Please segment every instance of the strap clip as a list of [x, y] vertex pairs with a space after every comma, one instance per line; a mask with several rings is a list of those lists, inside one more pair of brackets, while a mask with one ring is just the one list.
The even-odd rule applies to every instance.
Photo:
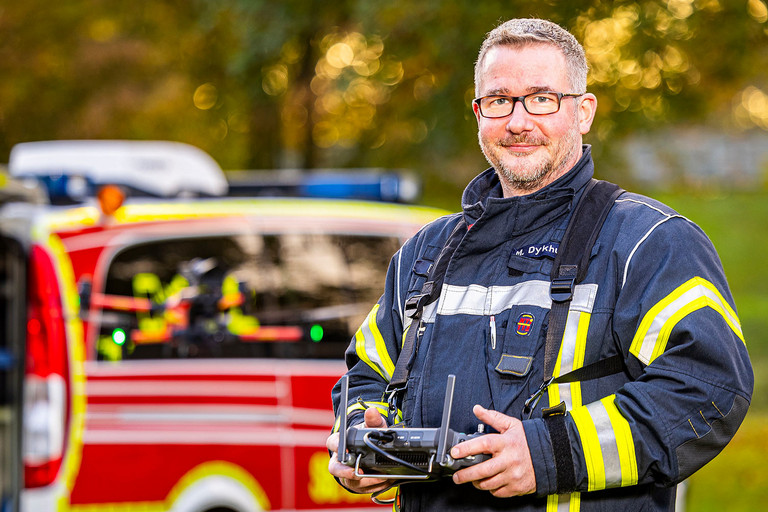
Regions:
[[392, 385], [391, 382], [387, 387], [385, 391], [386, 396], [388, 393], [387, 399], [389, 418], [396, 418], [397, 408], [397, 403], [398, 395], [403, 392], [407, 389], [407, 382], [403, 382], [405, 383]]
[[431, 295], [434, 283], [432, 281], [425, 283], [422, 289], [422, 293], [413, 296], [408, 299], [405, 304], [405, 309], [406, 313], [410, 318], [414, 318], [418, 315], [420, 315], [424, 308], [431, 300]]
[[553, 302], [562, 303], [572, 299], [575, 286], [575, 277], [560, 277], [551, 279], [550, 292], [550, 296]]
[[555, 378], [551, 377], [549, 380], [542, 383], [538, 390], [525, 401], [524, 405], [523, 414], [527, 417], [524, 419], [530, 419], [532, 414], [536, 407], [542, 395], [553, 382]]

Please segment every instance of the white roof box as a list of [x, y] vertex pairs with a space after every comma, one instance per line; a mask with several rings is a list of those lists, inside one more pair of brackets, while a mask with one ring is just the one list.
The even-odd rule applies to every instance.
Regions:
[[98, 140], [63, 140], [57, 141], [31, 142], [18, 144], [12, 148], [8, 165], [11, 176], [32, 177], [80, 176], [95, 185], [111, 184], [128, 186], [154, 196], [171, 197], [182, 195], [203, 195], [218, 196], [227, 194], [228, 186], [224, 173], [212, 157], [198, 148], [182, 143], [162, 141]]

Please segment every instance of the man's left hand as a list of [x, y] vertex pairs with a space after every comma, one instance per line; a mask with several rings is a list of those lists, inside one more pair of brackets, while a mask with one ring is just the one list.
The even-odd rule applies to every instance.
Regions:
[[453, 447], [450, 453], [451, 457], [458, 459], [469, 455], [485, 453], [491, 454], [492, 458], [482, 463], [460, 470], [453, 475], [453, 481], [457, 484], [471, 482], [476, 488], [489, 491], [495, 497], [509, 497], [533, 493], [536, 489], [535, 475], [525, 434], [521, 420], [475, 405], [473, 411], [479, 420], [498, 431], [500, 434], [488, 434], [460, 443]]

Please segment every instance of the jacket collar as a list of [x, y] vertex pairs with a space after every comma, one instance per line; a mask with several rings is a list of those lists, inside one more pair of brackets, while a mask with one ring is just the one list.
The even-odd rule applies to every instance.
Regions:
[[480, 174], [469, 183], [462, 196], [462, 203], [467, 224], [480, 226], [485, 225], [499, 234], [499, 244], [506, 238], [532, 231], [552, 222], [569, 212], [575, 195], [580, 192], [592, 177], [594, 172], [594, 166], [591, 156], [591, 147], [584, 144], [582, 157], [573, 168], [560, 178], [540, 190], [528, 195], [504, 198], [498, 176], [493, 168], [488, 169]]

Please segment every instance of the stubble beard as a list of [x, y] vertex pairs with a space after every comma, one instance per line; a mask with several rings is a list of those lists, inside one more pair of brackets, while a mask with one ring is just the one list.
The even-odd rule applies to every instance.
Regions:
[[[570, 165], [579, 148], [578, 143], [579, 130], [576, 124], [561, 140], [555, 154], [550, 157], [533, 169], [525, 168], [526, 163], [522, 160], [530, 155], [517, 155], [506, 150], [508, 146], [519, 143], [534, 144], [544, 148], [553, 144], [547, 138], [530, 135], [515, 135], [492, 143], [484, 141], [479, 133], [478, 135], [481, 148], [488, 162], [496, 171], [500, 179], [504, 180], [512, 189], [527, 192], [536, 191], [562, 175], [570, 169], [563, 168]], [[509, 158], [519, 160], [519, 162], [511, 162], [518, 165], [510, 165]]]

